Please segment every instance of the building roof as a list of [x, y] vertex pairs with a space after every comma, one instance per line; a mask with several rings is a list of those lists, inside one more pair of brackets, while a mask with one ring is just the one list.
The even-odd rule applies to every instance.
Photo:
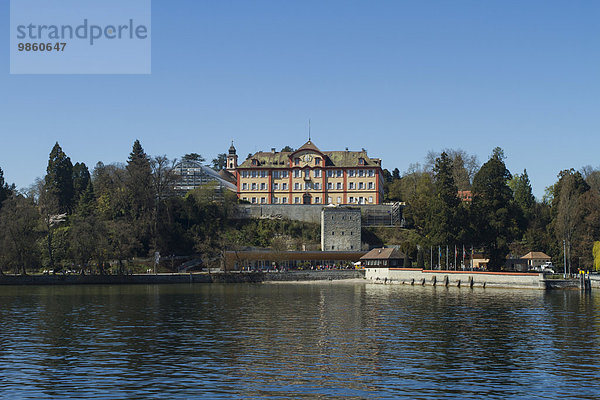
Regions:
[[[381, 166], [381, 161], [377, 158], [369, 158], [366, 150], [356, 151], [322, 151], [310, 140], [294, 152], [258, 152], [253, 155], [240, 164], [238, 168], [288, 168], [290, 159], [296, 152], [308, 150], [320, 153], [324, 156], [324, 167], [368, 167]], [[252, 165], [252, 159], [258, 160], [258, 165]], [[364, 161], [364, 164], [360, 164], [361, 157]]]
[[549, 260], [552, 258], [551, 257], [542, 252], [530, 252], [525, 255], [526, 256], [521, 257], [521, 259], [545, 259]]
[[218, 173], [221, 178], [233, 184], [237, 185], [237, 180], [235, 176], [233, 174], [226, 170], [220, 170]]
[[304, 150], [313, 150], [319, 152], [321, 152], [314, 143], [310, 140], [307, 141], [307, 142], [295, 151], [296, 152]]
[[[185, 187], [190, 186], [198, 186], [202, 183], [206, 183], [206, 180], [216, 181], [220, 185], [232, 191], [237, 191], [237, 186], [220, 176], [220, 174], [211, 168], [200, 163], [201, 162], [190, 160], [184, 160], [174, 165], [174, 173], [179, 176], [178, 182], [176, 182], [175, 187], [176, 189], [181, 186]], [[187, 174], [188, 171], [193, 171], [192, 175]], [[181, 181], [186, 181], [186, 183]]]
[[379, 259], [403, 259], [406, 255], [396, 248], [375, 248], [363, 256], [362, 255], [361, 260], [365, 260], [370, 259], [368, 260]]

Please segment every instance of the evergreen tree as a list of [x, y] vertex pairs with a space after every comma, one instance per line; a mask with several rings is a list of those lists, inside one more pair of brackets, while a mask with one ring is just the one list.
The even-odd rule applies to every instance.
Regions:
[[392, 172], [392, 179], [395, 180], [400, 179], [400, 172], [398, 168], [394, 168], [394, 170]]
[[[127, 174], [126, 184], [128, 197], [128, 216], [131, 230], [134, 234], [136, 240], [130, 240], [129, 243], [140, 244], [139, 250], [144, 254], [148, 253], [150, 249], [150, 242], [152, 226], [153, 214], [155, 207], [155, 196], [153, 188], [153, 184], [152, 169], [149, 157], [146, 155], [138, 139], [135, 141], [126, 166]], [[119, 244], [119, 253], [125, 248], [129, 249], [130, 246], [123, 247]], [[120, 238], [117, 243], [124, 243]], [[123, 225], [120, 223], [112, 226], [118, 226]]]
[[531, 184], [526, 169], [525, 169], [521, 175], [515, 174], [509, 182], [509, 185], [512, 189], [515, 202], [521, 209], [527, 221], [531, 218], [535, 204], [535, 197], [533, 196]]
[[[187, 161], [194, 161], [200, 163], [204, 162], [205, 160], [206, 159], [199, 154], [197, 153], [187, 153], [189, 154], [185, 154], [182, 158], [182, 160]], [[136, 140], [136, 141], [139, 145], [139, 141]]]
[[144, 214], [151, 210], [153, 205], [152, 184], [152, 171], [149, 157], [146, 155], [138, 139], [134, 144], [128, 160], [126, 168], [128, 173], [127, 185], [129, 192], [131, 207], [131, 216], [135, 219], [142, 218]]
[[427, 225], [427, 235], [432, 244], [443, 245], [449, 245], [456, 244], [459, 238], [459, 233], [462, 223], [459, 210], [461, 205], [461, 201], [458, 197], [458, 191], [453, 176], [453, 164], [447, 153], [443, 152], [439, 158], [437, 158], [434, 168], [434, 180], [433, 184], [434, 190], [434, 195], [429, 204], [429, 217]]
[[490, 160], [485, 163], [474, 177], [473, 188], [473, 201], [471, 207], [471, 219], [474, 226], [474, 243], [483, 247], [490, 260], [488, 267], [492, 270], [499, 270], [504, 263], [509, 250], [508, 244], [519, 237], [524, 225], [524, 221], [520, 210], [514, 201], [512, 191], [507, 183], [511, 179], [511, 175], [504, 163], [504, 153], [502, 149], [496, 147]]
[[79, 198], [88, 187], [89, 183], [91, 182], [91, 178], [90, 173], [87, 166], [83, 163], [77, 162], [73, 167], [73, 193], [74, 191], [73, 203], [76, 207], [79, 201]]
[[214, 170], [219, 171], [225, 169], [227, 165], [227, 154], [223, 153], [217, 155], [217, 157], [212, 160], [212, 167]]
[[14, 193], [15, 189], [15, 188], [14, 184], [9, 186], [5, 181], [4, 177], [4, 173], [1, 167], [0, 170], [0, 210], [2, 207], [2, 203], [6, 200]]
[[73, 166], [69, 157], [63, 151], [57, 142], [50, 153], [45, 180], [45, 189], [49, 195], [55, 198], [56, 209], [51, 211], [58, 213], [68, 213], [72, 210], [74, 190], [73, 187]]

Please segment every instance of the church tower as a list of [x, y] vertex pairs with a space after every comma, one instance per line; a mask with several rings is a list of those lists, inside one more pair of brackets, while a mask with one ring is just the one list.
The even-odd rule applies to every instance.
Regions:
[[236, 171], [238, 164], [238, 157], [236, 153], [236, 149], [233, 144], [233, 140], [232, 142], [228, 152], [226, 170], [231, 173], [235, 175], [236, 175]]

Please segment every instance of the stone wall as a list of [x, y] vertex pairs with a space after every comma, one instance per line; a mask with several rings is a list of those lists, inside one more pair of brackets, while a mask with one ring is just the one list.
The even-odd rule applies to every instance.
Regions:
[[266, 272], [241, 272], [237, 271], [205, 273], [175, 274], [158, 274], [114, 275], [28, 275], [24, 276], [18, 275], [0, 275], [0, 286], [5, 285], [54, 285], [117, 284], [155, 284], [210, 283], [258, 283], [268, 281], [289, 281], [320, 280], [334, 280], [364, 278], [364, 270], [308, 270], [306, 271]]
[[325, 207], [321, 212], [321, 251], [355, 251], [361, 249], [361, 209], [345, 207]]
[[364, 270], [322, 270], [318, 271], [308, 270], [306, 271], [297, 271], [275, 272], [271, 272], [265, 273], [264, 281], [302, 281], [325, 280], [336, 280], [353, 279], [364, 278], [365, 272]]
[[546, 286], [543, 280], [543, 274], [498, 272], [460, 271], [450, 271], [428, 270], [405, 268], [367, 268], [365, 274], [366, 280], [377, 283], [421, 285], [440, 286], [471, 287], [525, 288], [538, 289], [545, 289]]
[[[319, 224], [321, 217], [321, 210], [328, 207], [321, 205], [281, 205], [271, 204], [261, 205], [241, 204], [237, 206], [235, 214], [231, 217], [239, 219], [254, 218], [281, 219], [283, 218]], [[393, 206], [384, 204], [378, 205], [352, 205], [353, 208], [360, 209], [364, 221], [367, 217], [373, 214], [391, 214]]]

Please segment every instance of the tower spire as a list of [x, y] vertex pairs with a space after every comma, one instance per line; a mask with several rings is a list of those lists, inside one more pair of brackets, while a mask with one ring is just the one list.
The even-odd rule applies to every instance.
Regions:
[[309, 137], [309, 141], [311, 141], [311, 121], [309, 117], [308, 131]]

